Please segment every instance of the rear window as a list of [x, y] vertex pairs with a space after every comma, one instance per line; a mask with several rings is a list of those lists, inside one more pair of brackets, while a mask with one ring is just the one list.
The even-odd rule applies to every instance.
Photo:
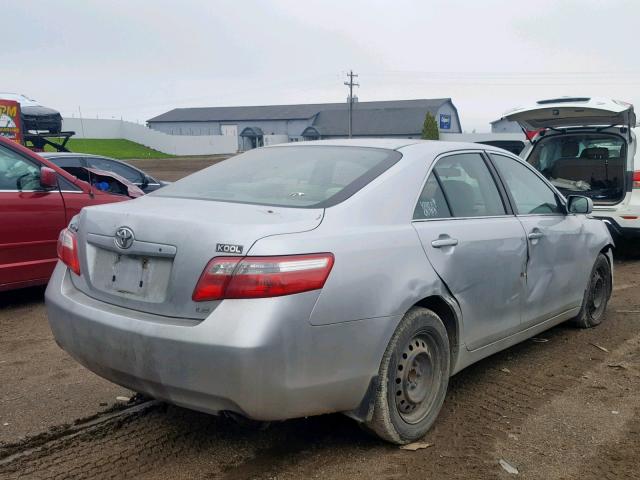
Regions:
[[401, 158], [401, 154], [391, 150], [375, 148], [332, 146], [296, 146], [292, 147], [274, 147], [252, 150], [216, 164], [152, 193], [157, 196], [187, 198], [290, 207], [323, 208], [337, 204], [352, 195], [394, 164]]

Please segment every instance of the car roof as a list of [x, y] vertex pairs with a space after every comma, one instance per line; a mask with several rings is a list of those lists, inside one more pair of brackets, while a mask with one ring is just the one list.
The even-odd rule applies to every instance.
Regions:
[[91, 158], [99, 158], [106, 159], [120, 163], [125, 165], [151, 178], [155, 179], [156, 178], [148, 174], [143, 170], [123, 160], [117, 159], [103, 155], [89, 154], [82, 153], [76, 152], [39, 152], [38, 154], [43, 157], [47, 159], [66, 158], [76, 158], [80, 157]]
[[347, 146], [358, 147], [381, 148], [396, 150], [402, 150], [408, 147], [413, 151], [420, 150], [421, 152], [428, 153], [435, 155], [452, 151], [467, 150], [482, 150], [499, 152], [514, 156], [513, 153], [508, 152], [501, 148], [489, 145], [469, 142], [465, 142], [433, 140], [381, 138], [358, 138], [354, 139], [333, 139], [276, 144], [265, 148], [288, 147], [299, 146], [303, 147], [314, 146]]
[[62, 157], [76, 157], [80, 156], [87, 157], [102, 158], [106, 158], [112, 160], [118, 160], [107, 156], [101, 155], [89, 154], [77, 152], [41, 152], [40, 155], [47, 158]]
[[275, 144], [265, 148], [300, 146], [346, 146], [359, 147], [382, 148], [395, 150], [411, 144], [421, 141], [417, 139], [398, 138], [400, 139], [390, 138], [354, 138], [352, 139], [332, 139], [297, 142], [293, 142], [281, 144]]
[[41, 106], [37, 101], [22, 94], [19, 94], [7, 92], [0, 92], [0, 99], [11, 100], [16, 101], [22, 105], [20, 106]]

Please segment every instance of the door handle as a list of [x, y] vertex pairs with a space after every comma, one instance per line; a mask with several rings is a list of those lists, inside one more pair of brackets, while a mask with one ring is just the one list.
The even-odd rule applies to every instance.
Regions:
[[441, 239], [433, 240], [431, 243], [433, 248], [437, 248], [450, 247], [458, 245], [458, 241], [457, 239], [449, 238], [439, 238]]
[[531, 240], [537, 240], [543, 237], [544, 236], [542, 232], [538, 230], [534, 230], [528, 234], [528, 238]]

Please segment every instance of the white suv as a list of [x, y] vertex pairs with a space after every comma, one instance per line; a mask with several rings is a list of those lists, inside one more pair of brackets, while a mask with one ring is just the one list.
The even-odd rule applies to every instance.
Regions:
[[529, 143], [519, 155], [537, 169], [565, 195], [576, 194], [590, 197], [594, 203], [594, 216], [601, 218], [606, 222], [614, 238], [618, 240], [640, 240], [640, 149], [636, 148], [636, 135], [633, 131], [637, 121], [632, 104], [615, 100], [585, 97], [563, 98], [538, 101], [534, 106], [515, 109], [506, 113], [503, 118], [519, 123], [526, 132], [538, 131]]

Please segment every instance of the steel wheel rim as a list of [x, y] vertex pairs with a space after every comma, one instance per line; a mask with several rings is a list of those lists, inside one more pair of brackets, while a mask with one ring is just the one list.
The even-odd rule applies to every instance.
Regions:
[[606, 304], [607, 288], [606, 274], [602, 268], [598, 268], [594, 273], [591, 279], [591, 285], [589, 299], [589, 313], [592, 318], [596, 318], [600, 316], [604, 310]]
[[439, 353], [440, 348], [438, 343], [434, 337], [428, 333], [422, 332], [414, 335], [405, 345], [398, 357], [396, 366], [395, 375], [392, 381], [396, 409], [402, 420], [410, 424], [416, 424], [423, 420], [429, 412], [437, 396], [438, 388], [441, 378], [441, 365]]

